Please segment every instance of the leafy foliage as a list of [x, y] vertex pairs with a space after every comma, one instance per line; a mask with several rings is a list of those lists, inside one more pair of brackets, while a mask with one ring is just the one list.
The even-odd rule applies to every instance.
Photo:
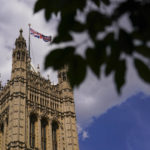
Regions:
[[[71, 33], [81, 33], [85, 31], [89, 34], [89, 38], [93, 43], [94, 46], [92, 48], [88, 47], [85, 52], [85, 58], [76, 53], [77, 46], [66, 46], [66, 48], [56, 49], [49, 53], [45, 59], [45, 68], [52, 67], [57, 70], [61, 68], [65, 64], [69, 65], [69, 69], [68, 74], [70, 82], [72, 87], [77, 86], [85, 79], [86, 75], [86, 70], [88, 66], [98, 78], [100, 77], [102, 64], [105, 67], [105, 75], [107, 76], [114, 72], [114, 80], [118, 93], [121, 93], [121, 88], [125, 82], [126, 69], [127, 69], [126, 65], [127, 59], [121, 55], [130, 56], [134, 61], [135, 67], [139, 75], [145, 82], [150, 83], [150, 69], [145, 62], [149, 61], [150, 57], [150, 48], [146, 45], [150, 40], [150, 21], [149, 17], [150, 11], [150, 2], [146, 1], [131, 0], [127, 0], [122, 2], [118, 2], [115, 7], [111, 14], [104, 13], [100, 9], [101, 4], [106, 7], [111, 5], [115, 2], [108, 0], [90, 0], [98, 9], [88, 9], [87, 13], [85, 16], [85, 21], [84, 23], [77, 20], [77, 11], [84, 12], [87, 7], [88, 0], [38, 0], [35, 4], [34, 12], [36, 13], [43, 9], [45, 12], [45, 19], [48, 21], [51, 17], [52, 13], [56, 13], [61, 12], [61, 18], [60, 23], [58, 27], [58, 33], [56, 37], [54, 37], [53, 43], [58, 44], [62, 42], [68, 42], [73, 40]], [[133, 28], [131, 32], [127, 32], [126, 30], [119, 27], [118, 23], [120, 18], [126, 14], [128, 14], [132, 27]], [[115, 30], [110, 32], [106, 32], [106, 28], [111, 26], [114, 24], [118, 25], [117, 29], [118, 31], [116, 35]], [[99, 33], [105, 32], [105, 36], [101, 39], [98, 38]], [[134, 54], [142, 55], [142, 59], [136, 58]], [[134, 43], [135, 40], [139, 40], [141, 44], [139, 45]]]

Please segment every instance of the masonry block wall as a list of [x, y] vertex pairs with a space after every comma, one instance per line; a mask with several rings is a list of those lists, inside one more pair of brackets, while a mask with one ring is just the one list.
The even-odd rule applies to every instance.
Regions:
[[49, 79], [46, 79], [41, 76], [40, 72], [33, 68], [30, 62], [31, 62], [26, 46], [26, 42], [22, 34], [23, 30], [20, 30], [20, 34], [15, 43], [15, 49], [13, 49], [12, 60], [12, 69], [11, 78], [8, 82], [4, 87], [0, 89], [0, 150], [79, 150], [77, 129], [76, 124], [76, 118], [74, 101], [72, 88], [70, 86], [67, 77], [67, 66], [66, 66], [58, 71], [58, 81], [59, 81], [57, 85], [52, 85]]

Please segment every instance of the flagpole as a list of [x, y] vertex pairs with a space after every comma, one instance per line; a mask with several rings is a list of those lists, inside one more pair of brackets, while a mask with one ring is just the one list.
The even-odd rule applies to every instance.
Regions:
[[31, 24], [27, 24], [29, 25], [29, 43], [28, 47], [29, 53], [29, 59], [30, 57], [30, 30]]

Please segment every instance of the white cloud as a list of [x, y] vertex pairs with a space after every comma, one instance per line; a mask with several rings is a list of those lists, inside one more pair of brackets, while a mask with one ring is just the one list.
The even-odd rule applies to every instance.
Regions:
[[[87, 127], [92, 122], [94, 117], [98, 117], [112, 107], [120, 104], [132, 95], [137, 93], [139, 91], [143, 91], [146, 93], [150, 93], [150, 89], [148, 85], [144, 84], [137, 76], [130, 60], [128, 65], [127, 84], [124, 86], [121, 97], [116, 92], [115, 85], [114, 87], [112, 76], [106, 79], [103, 75], [99, 81], [89, 70], [88, 72], [88, 76], [84, 83], [78, 88], [80, 89], [75, 89], [75, 94], [76, 109], [78, 118], [77, 118], [80, 125], [83, 128]], [[5, 83], [7, 79], [10, 79], [11, 67], [11, 61], [12, 49], [14, 46], [15, 40], [18, 36], [20, 27], [24, 30], [23, 34], [28, 43], [28, 23], [31, 23], [33, 28], [44, 34], [50, 34], [53, 36], [57, 33], [56, 28], [58, 24], [60, 17], [55, 17], [47, 23], [44, 19], [44, 15], [43, 11], [34, 15], [32, 11], [35, 0], [16, 0], [10, 1], [0, 0], [1, 3], [0, 8], [0, 68], [0, 73], [2, 73], [2, 78]], [[51, 73], [51, 79], [56, 82], [56, 73], [52, 73], [52, 71], [48, 70], [44, 73], [43, 66], [44, 58], [45, 56], [53, 46], [50, 46], [42, 41], [31, 37], [32, 38], [31, 43], [31, 47], [32, 61], [35, 65], [40, 64], [42, 74], [45, 76]], [[82, 133], [84, 133], [84, 137], [87, 137], [88, 135], [86, 131], [82, 130]]]
[[87, 131], [83, 131], [82, 138], [82, 140], [84, 140], [88, 138], [89, 138], [89, 136]]
[[[10, 78], [11, 68], [11, 60], [12, 50], [14, 47], [15, 39], [19, 36], [19, 32], [20, 28], [23, 28], [23, 34], [28, 44], [28, 24], [31, 23], [31, 25], [34, 29], [39, 31], [46, 35], [47, 35], [47, 33], [51, 34], [52, 36], [56, 34], [56, 29], [58, 22], [59, 18], [54, 17], [54, 19], [53, 19], [47, 23], [44, 19], [44, 15], [43, 11], [37, 14], [33, 14], [33, 10], [32, 9], [34, 5], [35, 0], [26, 0], [28, 1], [22, 0], [15, 0], [7, 2], [5, 0], [1, 0], [0, 11], [0, 21], [1, 19], [0, 26], [0, 53], [1, 51], [0, 60], [0, 72], [1, 70], [3, 80], [6, 82], [6, 80]], [[31, 51], [32, 61], [36, 67], [38, 63], [39, 65], [40, 63], [41, 70], [43, 73], [43, 66], [44, 58], [46, 54], [49, 50], [50, 49], [48, 44], [43, 42], [44, 41], [36, 39], [32, 37], [31, 38]], [[56, 78], [53, 74], [57, 74], [56, 73], [52, 73], [52, 77], [53, 81]], [[50, 69], [47, 73], [51, 72], [51, 70]]]
[[129, 58], [128, 61], [128, 66], [126, 84], [123, 88], [122, 91], [122, 95], [119, 96], [116, 91], [115, 84], [114, 86], [113, 79], [113, 75], [107, 78], [103, 76], [102, 76], [100, 80], [97, 79], [91, 72], [92, 71], [88, 71], [88, 75], [86, 80], [85, 81], [80, 87], [80, 88], [75, 90], [76, 109], [78, 121], [80, 125], [84, 128], [85, 128], [93, 122], [93, 118], [98, 117], [109, 109], [116, 105], [118, 105], [125, 101], [126, 99], [135, 94], [141, 91], [145, 92], [146, 94], [150, 94], [150, 90], [149, 85], [145, 84], [138, 76], [133, 66], [132, 62]]
[[77, 125], [78, 134], [81, 134], [83, 131], [82, 127], [78, 124]]
[[77, 128], [79, 136], [79, 139], [84, 140], [90, 137], [88, 132], [82, 128], [79, 124], [77, 124]]

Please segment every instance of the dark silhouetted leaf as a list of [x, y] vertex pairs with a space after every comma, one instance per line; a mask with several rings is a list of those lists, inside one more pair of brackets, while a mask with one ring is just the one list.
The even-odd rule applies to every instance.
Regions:
[[114, 80], [115, 80], [116, 86], [118, 93], [121, 93], [121, 87], [124, 85], [125, 81], [126, 66], [126, 61], [124, 60], [120, 60], [118, 63], [118, 64], [115, 71]]
[[150, 68], [144, 63], [140, 60], [136, 58], [134, 60], [134, 64], [140, 77], [146, 82], [150, 83]]
[[66, 47], [68, 48], [58, 49], [57, 49], [51, 52], [46, 56], [45, 61], [45, 69], [49, 68], [47, 67], [52, 67], [56, 70], [57, 70], [63, 67], [65, 63], [66, 64], [69, 64], [67, 63], [73, 59], [74, 51], [75, 51], [74, 47]]
[[39, 0], [35, 3], [34, 10], [35, 13], [39, 11], [45, 7], [44, 2], [45, 1]]
[[67, 32], [68, 34], [74, 24], [74, 21], [75, 13], [70, 13], [70, 14], [63, 16], [62, 15], [62, 20], [59, 25], [58, 30], [58, 36], [60, 36], [64, 38], [65, 38], [65, 35]]
[[86, 51], [86, 59], [87, 63], [92, 70], [94, 74], [98, 77], [100, 76], [100, 69], [101, 65], [105, 63], [106, 61], [106, 46], [104, 42], [100, 41], [96, 40], [98, 41], [95, 41], [95, 48], [91, 49], [92, 48], [88, 48]]
[[75, 20], [74, 21], [72, 25], [71, 30], [75, 32], [82, 32], [86, 29], [85, 26], [86, 28], [85, 24], [83, 24]]
[[69, 63], [69, 68], [68, 75], [70, 83], [72, 87], [78, 86], [82, 83], [85, 78], [86, 74], [86, 63], [84, 59], [80, 56], [78, 55], [74, 55], [74, 56], [70, 62]]
[[67, 14], [75, 13], [77, 9], [83, 10], [84, 6], [85, 8], [86, 0], [39, 0], [35, 3], [34, 12], [37, 12], [41, 10], [42, 9], [46, 10], [45, 11], [45, 17], [47, 21], [50, 17], [52, 12], [53, 13], [56, 13], [61, 12], [62, 16], [69, 15]]
[[128, 1], [124, 1], [124, 2], [119, 4], [118, 2], [118, 6], [113, 13], [112, 16], [114, 20], [119, 18], [121, 16], [126, 13], [131, 13], [131, 14], [136, 12], [139, 8], [140, 5], [138, 4], [140, 4], [139, 1], [133, 0], [126, 0]]
[[141, 31], [147, 30], [147, 28], [149, 28], [150, 23], [149, 19], [150, 9], [149, 10], [150, 6], [150, 3], [148, 3], [144, 5], [141, 5], [138, 1], [138, 9], [135, 9], [133, 14], [132, 12], [130, 15], [130, 17], [132, 22], [134, 26], [139, 27], [137, 28]]
[[104, 4], [105, 3], [107, 5], [111, 4], [110, 3], [110, 0], [102, 0]]
[[47, 21], [50, 19], [51, 13], [50, 11], [46, 10], [45, 13], [45, 17]]
[[91, 0], [99, 7], [100, 5], [100, 0]]
[[121, 50], [122, 50], [127, 54], [131, 55], [133, 52], [133, 41], [131, 35], [126, 32], [125, 31], [121, 29], [119, 32], [119, 43]]
[[[46, 20], [50, 19], [52, 13], [56, 14], [60, 11], [61, 17], [60, 23], [58, 26], [58, 35], [54, 38], [53, 43], [58, 43], [72, 41], [72, 37], [69, 33], [74, 32], [82, 33], [83, 31], [87, 31], [88, 34], [93, 43], [93, 48], [87, 48], [86, 55], [86, 60], [79, 55], [75, 55], [75, 46], [55, 50], [48, 54], [45, 60], [45, 68], [51, 66], [55, 69], [59, 69], [65, 64], [69, 65], [70, 69], [68, 73], [72, 86], [78, 86], [84, 79], [86, 75], [86, 67], [90, 67], [94, 74], [99, 77], [100, 75], [100, 69], [103, 64], [106, 66], [105, 71], [106, 76], [113, 72], [114, 72], [114, 79], [118, 93], [125, 82], [126, 63], [125, 60], [121, 60], [120, 56], [125, 53], [131, 56], [135, 52], [150, 59], [150, 54], [149, 49], [145, 46], [134, 46], [133, 42], [135, 39], [139, 39], [143, 45], [150, 41], [150, 21], [149, 17], [150, 11], [150, 1], [127, 0], [123, 2], [119, 1], [111, 15], [107, 15], [98, 10], [97, 11], [92, 9], [88, 10], [88, 14], [85, 15], [86, 19], [84, 23], [77, 22], [76, 14], [77, 10], [84, 11], [86, 7], [87, 0], [37, 0], [35, 4], [34, 11], [35, 13], [43, 9], [44, 11]], [[130, 20], [133, 28], [133, 32], [129, 33], [125, 31], [118, 26], [119, 30], [119, 37], [114, 39], [114, 34], [110, 33], [100, 41], [97, 41], [97, 36], [99, 32], [104, 32], [107, 27], [113, 24], [117, 24], [119, 19], [126, 14], [128, 14]], [[134, 62], [137, 69], [138, 73], [143, 80], [150, 83], [150, 72], [148, 66], [141, 61], [135, 58]], [[102, 2], [107, 5], [109, 5], [111, 0], [91, 0], [99, 7], [100, 3]], [[110, 51], [106, 51], [109, 46]]]
[[137, 52], [142, 55], [146, 57], [150, 58], [150, 48], [149, 48], [145, 46], [140, 46], [136, 47], [136, 52]]
[[94, 41], [96, 37], [98, 32], [102, 31], [104, 30], [106, 26], [110, 25], [111, 21], [111, 19], [105, 15], [104, 15], [97, 11], [91, 11], [87, 16], [87, 28], [90, 36]]
[[56, 36], [53, 41], [53, 43], [59, 43], [64, 42], [68, 42], [72, 40], [72, 36], [68, 33], [67, 35], [67, 33], [65, 34]]
[[107, 34], [106, 38], [105, 36], [104, 39], [102, 41], [108, 45], [111, 45], [109, 44], [113, 43], [114, 39], [114, 33], [110, 32], [111, 33]]
[[67, 42], [72, 40], [72, 36], [68, 33], [68, 31], [72, 31], [71, 30], [75, 32], [80, 32], [84, 31], [85, 27], [85, 25], [80, 23], [81, 22], [78, 22], [74, 20], [74, 15], [76, 14], [69, 14], [63, 18], [62, 19], [62, 20], [58, 28], [58, 34], [56, 38], [54, 38], [53, 43]]
[[110, 46], [111, 46], [110, 49], [111, 47], [111, 52], [110, 53], [107, 57], [106, 65], [105, 72], [106, 77], [107, 76], [111, 73], [112, 73], [113, 70], [114, 72], [117, 67], [120, 60], [120, 56], [121, 52], [119, 48], [119, 45], [117, 41], [113, 41], [113, 39], [111, 40], [114, 42], [112, 42]]
[[97, 52], [94, 50], [89, 48], [89, 49], [86, 50], [86, 57], [87, 63], [90, 67], [97, 77], [99, 77], [100, 73], [100, 61], [99, 57], [101, 56], [97, 55]]

